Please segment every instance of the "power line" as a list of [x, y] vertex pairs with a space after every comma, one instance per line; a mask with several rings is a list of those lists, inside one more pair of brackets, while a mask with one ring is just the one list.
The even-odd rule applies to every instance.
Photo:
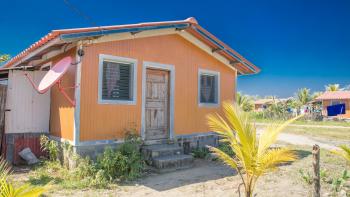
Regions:
[[91, 26], [97, 26], [95, 22], [90, 18], [92, 17], [90, 17], [81, 11], [75, 6], [72, 4], [67, 0], [63, 0], [64, 2], [67, 6], [68, 7], [77, 14], [83, 18], [91, 24], [93, 25]]

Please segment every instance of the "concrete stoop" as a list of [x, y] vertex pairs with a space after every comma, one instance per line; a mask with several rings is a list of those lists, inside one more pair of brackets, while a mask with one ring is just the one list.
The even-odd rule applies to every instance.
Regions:
[[183, 148], [175, 144], [158, 144], [154, 145], [144, 145], [142, 148], [142, 153], [145, 159], [147, 164], [151, 166], [158, 172], [166, 172], [189, 168], [193, 166], [193, 160], [194, 160], [192, 155], [187, 155], [183, 153]]

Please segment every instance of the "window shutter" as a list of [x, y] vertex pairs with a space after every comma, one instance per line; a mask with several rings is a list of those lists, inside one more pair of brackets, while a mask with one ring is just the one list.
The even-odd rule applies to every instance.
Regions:
[[106, 62], [103, 62], [103, 74], [102, 95], [102, 99], [105, 100], [132, 100], [132, 90], [131, 92], [132, 84], [132, 65], [123, 63], [108, 62], [104, 61]]
[[213, 75], [207, 75], [203, 74], [201, 75], [200, 76], [200, 102], [203, 103], [216, 103], [217, 87], [216, 83], [217, 83], [216, 77]]

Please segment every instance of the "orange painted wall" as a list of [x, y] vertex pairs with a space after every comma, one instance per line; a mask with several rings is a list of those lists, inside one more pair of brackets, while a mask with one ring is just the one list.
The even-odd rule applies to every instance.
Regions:
[[[50, 134], [54, 136], [59, 137], [70, 140], [73, 140], [74, 124], [74, 108], [59, 91], [57, 85], [54, 85], [51, 89], [51, 100], [50, 107], [51, 105], [50, 114]], [[72, 65], [65, 74], [62, 79], [62, 83], [63, 87], [69, 87], [74, 86], [75, 80], [76, 66]], [[75, 54], [76, 50], [77, 49], [73, 48], [68, 51], [53, 58], [43, 63], [52, 61], [52, 66], [64, 57], [69, 56], [73, 57], [73, 61], [75, 61]], [[74, 98], [74, 89], [66, 89], [67, 92], [71, 98]]]
[[[174, 119], [175, 135], [208, 131], [206, 116], [209, 113], [217, 112], [221, 108], [215, 108], [199, 107], [197, 102], [198, 86], [198, 68], [206, 69], [220, 72], [221, 86], [221, 101], [234, 99], [236, 87], [236, 72], [223, 64], [177, 34], [161, 36], [109, 42], [94, 44], [84, 48], [85, 54], [82, 64], [81, 99], [80, 136], [81, 141], [113, 139], [119, 139], [123, 137], [125, 128], [130, 128], [134, 124], [139, 131], [141, 122], [142, 70], [143, 61], [148, 61], [174, 65], [175, 69], [175, 115]], [[136, 105], [98, 104], [98, 58], [99, 54], [105, 54], [138, 59], [137, 76], [137, 100]]]
[[[327, 107], [331, 105], [331, 100], [323, 100], [323, 107], [322, 114], [325, 116], [327, 116]], [[345, 103], [346, 107], [346, 114], [349, 115], [350, 115], [350, 99], [346, 100], [341, 100]]]

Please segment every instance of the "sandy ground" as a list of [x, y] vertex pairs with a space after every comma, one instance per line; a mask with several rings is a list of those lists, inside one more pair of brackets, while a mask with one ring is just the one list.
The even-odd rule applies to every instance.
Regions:
[[[172, 197], [189, 196], [208, 197], [221, 196], [223, 197], [238, 196], [237, 188], [241, 182], [239, 177], [235, 171], [219, 162], [205, 160], [203, 159], [196, 159], [193, 168], [162, 174], [149, 173], [143, 178], [129, 184], [121, 185], [114, 185], [109, 189], [104, 189], [98, 190], [94, 189], [78, 190], [70, 190], [54, 189], [47, 194], [49, 196], [134, 196], [159, 196]], [[295, 144], [291, 146], [298, 150], [299, 160], [289, 165], [282, 166], [276, 171], [268, 174], [260, 178], [255, 191], [258, 197], [278, 197], [282, 196], [291, 197], [303, 197], [310, 196], [310, 188], [305, 185], [298, 172], [301, 169], [311, 170], [312, 164], [311, 145], [315, 144], [319, 144], [322, 149], [335, 149], [335, 144], [324, 139], [322, 141], [307, 136], [292, 134], [282, 133], [278, 140], [283, 144]], [[321, 157], [322, 163], [321, 168], [327, 169], [332, 174], [339, 174], [341, 170], [345, 167], [337, 157], [334, 162], [334, 156], [325, 155]], [[18, 180], [25, 181], [28, 177], [28, 170], [16, 173], [13, 178]], [[330, 187], [326, 185], [322, 187], [322, 196], [330, 192]]]
[[[220, 196], [225, 197], [229, 197], [238, 196], [237, 189], [240, 182], [240, 179], [236, 172], [228, 167], [218, 162], [196, 159], [194, 168], [162, 174], [151, 174], [144, 178], [129, 185], [121, 185], [109, 190], [89, 190], [79, 191], [69, 190], [54, 191], [48, 196], [131, 196], [135, 197], [144, 196], [157, 196], [174, 197], [187, 196], [210, 197]], [[302, 166], [302, 162], [298, 161], [294, 165], [282, 166], [281, 169], [274, 173], [262, 177], [256, 189], [257, 196], [270, 197], [290, 196], [300, 197], [308, 195], [308, 190], [304, 188], [303, 183], [299, 181], [297, 176], [291, 175], [290, 171], [298, 168]]]

